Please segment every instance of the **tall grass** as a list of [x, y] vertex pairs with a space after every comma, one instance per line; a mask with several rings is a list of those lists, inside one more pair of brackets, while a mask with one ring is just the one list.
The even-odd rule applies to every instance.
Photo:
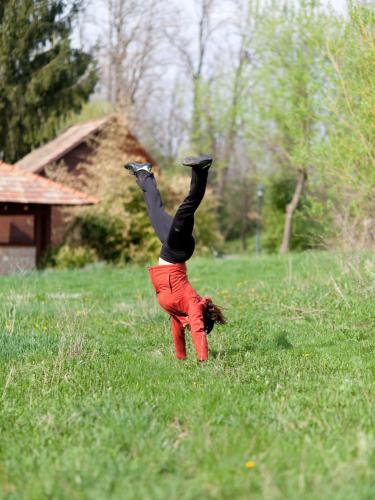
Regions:
[[50, 271], [0, 279], [0, 328], [0, 487], [3, 499], [55, 499], [118, 498], [134, 499], [257, 498], [372, 498], [375, 494], [375, 460], [374, 317], [375, 259], [371, 254], [342, 255], [307, 253], [283, 258], [273, 256], [254, 259], [243, 257], [224, 260], [193, 259], [189, 265], [190, 280], [201, 294], [209, 294], [226, 309], [229, 325], [214, 330], [210, 336], [210, 361], [205, 365], [196, 363], [191, 343], [187, 362], [174, 360], [169, 320], [157, 304], [145, 269], [131, 266], [122, 270], [98, 266], [82, 271]]

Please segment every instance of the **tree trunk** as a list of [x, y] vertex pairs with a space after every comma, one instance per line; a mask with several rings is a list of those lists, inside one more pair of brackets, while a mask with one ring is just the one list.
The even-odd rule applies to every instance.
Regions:
[[248, 219], [249, 205], [250, 197], [248, 191], [248, 184], [246, 178], [243, 181], [243, 188], [244, 188], [242, 193], [244, 197], [243, 211], [242, 212], [240, 232], [241, 250], [245, 252], [247, 249], [247, 239], [246, 241], [247, 231]]
[[307, 172], [302, 168], [299, 172], [298, 178], [296, 186], [291, 202], [287, 204], [286, 211], [284, 230], [282, 243], [280, 247], [280, 254], [282, 255], [288, 252], [289, 250], [292, 231], [292, 224], [294, 212], [297, 207], [307, 180]]
[[202, 130], [201, 121], [202, 116], [201, 99], [201, 77], [198, 73], [193, 76], [193, 99], [192, 122], [192, 131], [191, 140], [196, 154], [202, 154]]

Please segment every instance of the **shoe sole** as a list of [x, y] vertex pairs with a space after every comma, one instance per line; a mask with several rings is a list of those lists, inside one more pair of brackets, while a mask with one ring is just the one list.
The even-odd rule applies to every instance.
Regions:
[[148, 170], [143, 168], [135, 170], [131, 167], [129, 167], [126, 165], [125, 164], [124, 168], [129, 171], [136, 175], [136, 173], [141, 172], [146, 172], [150, 173], [152, 172], [152, 168], [151, 168]]
[[213, 162], [213, 158], [211, 156], [207, 155], [200, 155], [202, 156], [194, 157], [189, 157], [184, 160], [182, 164], [185, 166], [193, 167], [194, 166], [205, 168], [209, 166]]
[[183, 163], [184, 166], [191, 167], [198, 167], [202, 169], [204, 169], [208, 168], [211, 164], [213, 162], [206, 162], [208, 163], [191, 164]]

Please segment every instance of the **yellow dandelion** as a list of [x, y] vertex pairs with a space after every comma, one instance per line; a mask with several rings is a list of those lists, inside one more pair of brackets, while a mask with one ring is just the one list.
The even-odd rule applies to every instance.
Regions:
[[249, 461], [247, 461], [245, 465], [246, 465], [246, 468], [250, 469], [254, 468], [256, 464], [255, 461], [251, 460]]

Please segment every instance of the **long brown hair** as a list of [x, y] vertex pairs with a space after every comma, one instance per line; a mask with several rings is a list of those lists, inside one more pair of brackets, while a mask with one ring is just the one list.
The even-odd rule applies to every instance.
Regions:
[[218, 323], [222, 325], [226, 324], [226, 319], [222, 310], [219, 306], [213, 303], [210, 299], [207, 303], [207, 309], [210, 319], [216, 323]]

